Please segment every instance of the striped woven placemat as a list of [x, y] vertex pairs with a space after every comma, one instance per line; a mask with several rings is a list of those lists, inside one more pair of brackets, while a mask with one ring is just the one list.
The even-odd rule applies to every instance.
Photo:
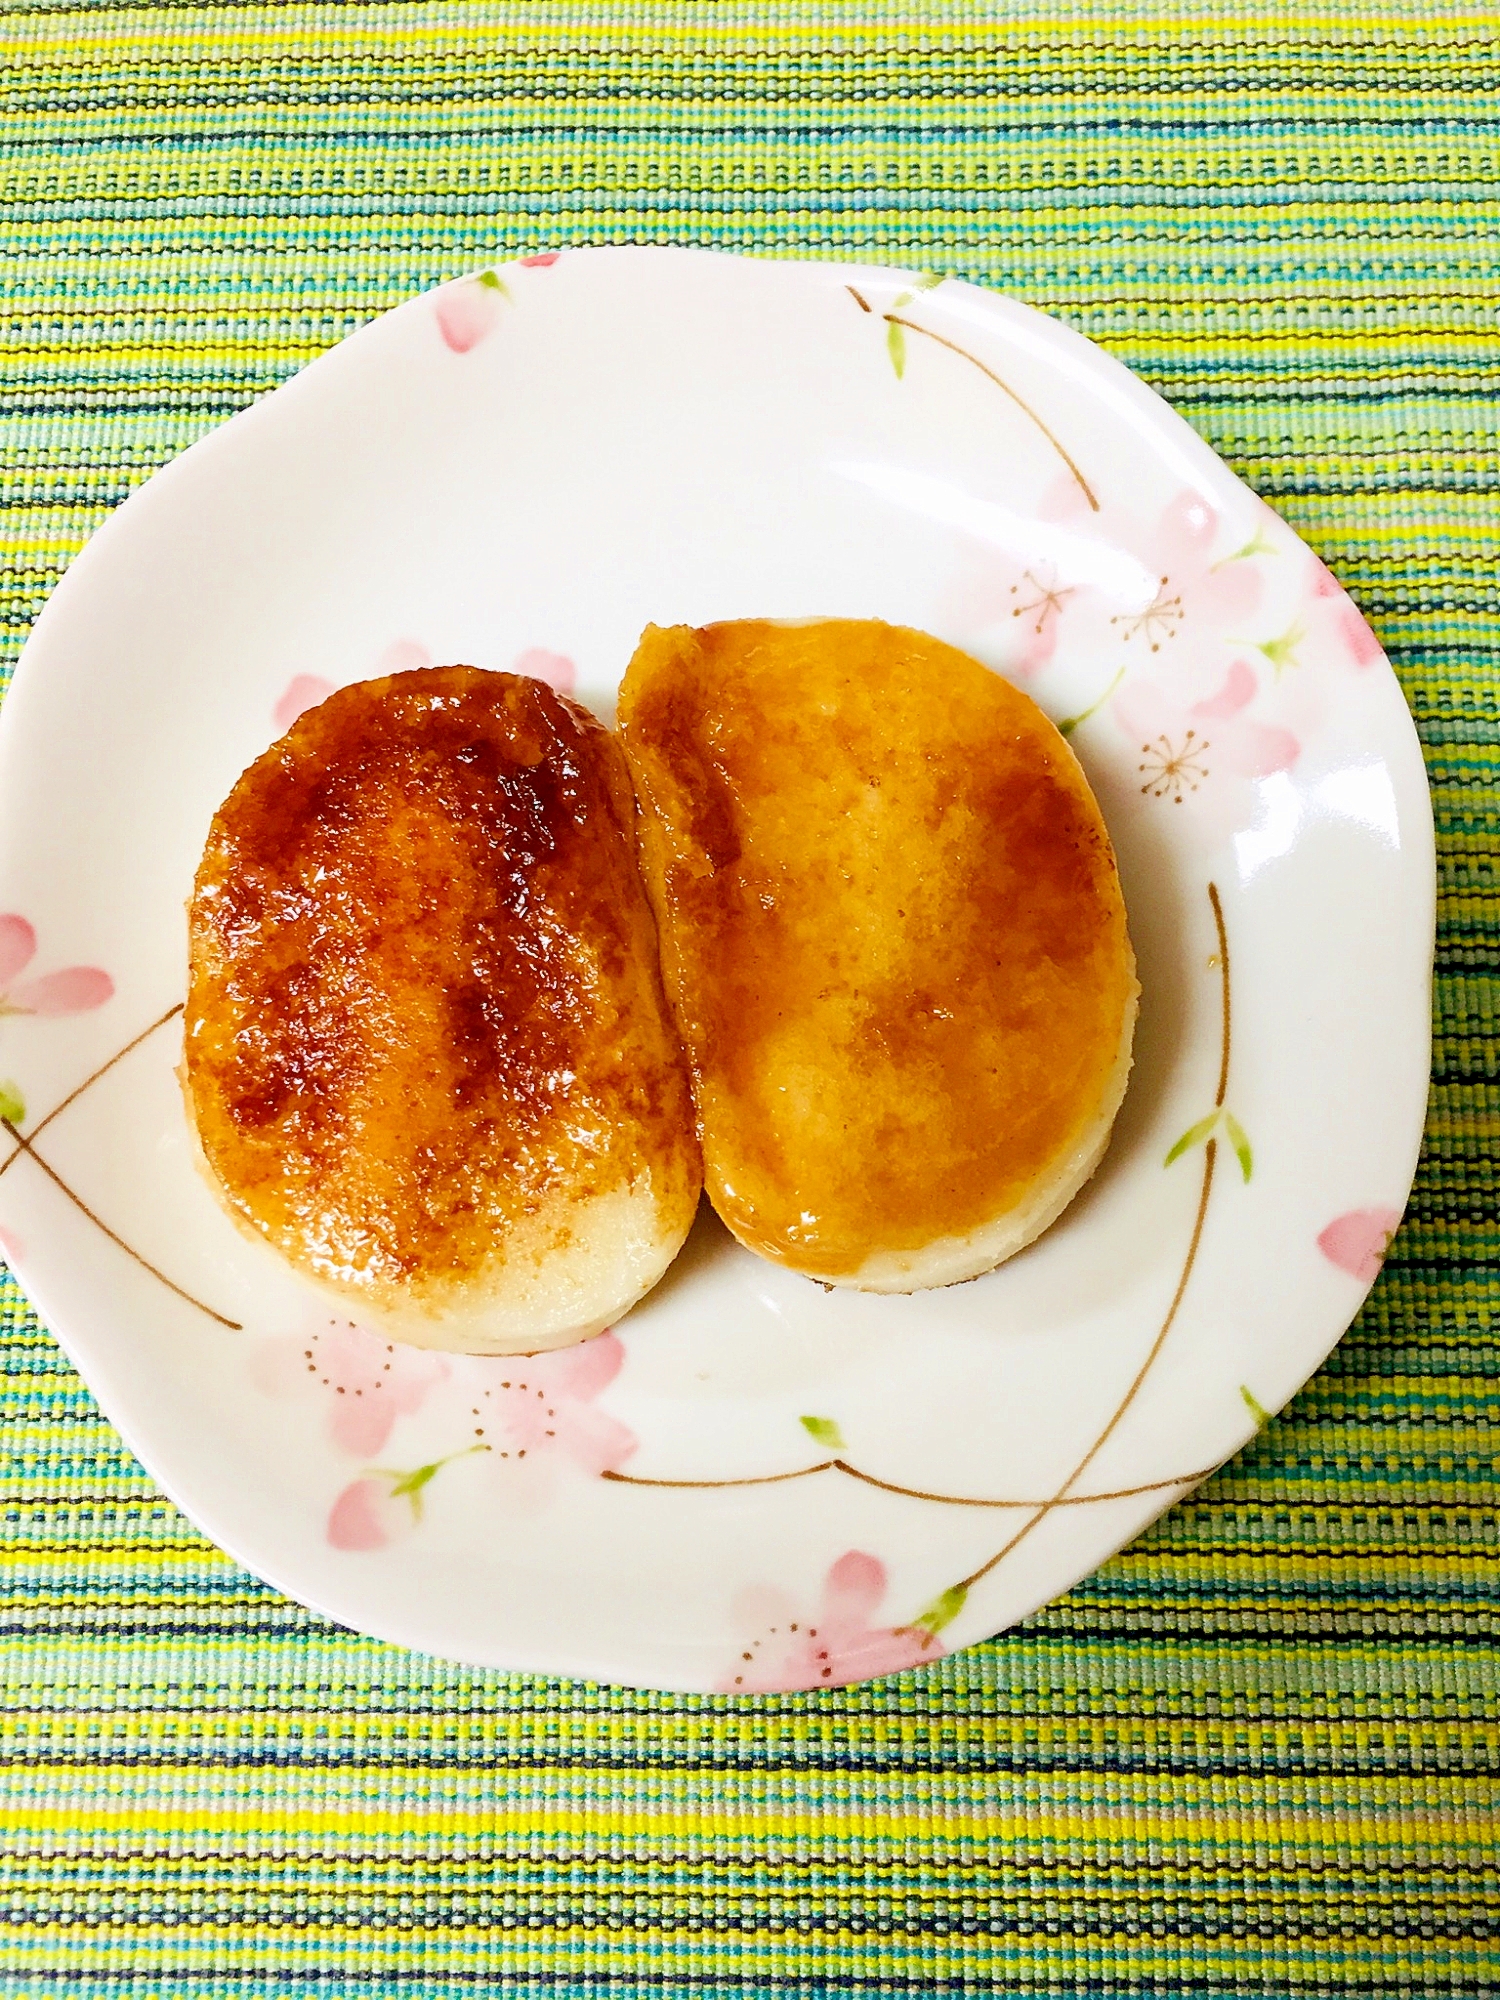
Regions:
[[0, 623], [6, 669], [54, 580], [101, 516], [167, 457], [383, 306], [479, 261], [571, 243], [645, 241], [895, 261], [1008, 287], [1086, 330], [1154, 383], [1321, 552], [1364, 607], [1398, 666], [1428, 749], [1442, 856], [1435, 1085], [1427, 1151], [1409, 1217], [1368, 1307], [1329, 1365], [1255, 1447], [1088, 1583], [1001, 1641], [866, 1689], [748, 1700], [667, 1697], [472, 1671], [407, 1655], [332, 1627], [238, 1572], [153, 1491], [7, 1279], [0, 1346], [0, 1994], [201, 1996], [559, 1994], [1491, 1995], [1500, 1990], [1496, 1861], [1496, 1064], [1500, 482], [1496, 248], [1500, 15], [1453, 6], [893, 4], [650, 4], [74, 6], [9, 1], [0, 89], [6, 280]]

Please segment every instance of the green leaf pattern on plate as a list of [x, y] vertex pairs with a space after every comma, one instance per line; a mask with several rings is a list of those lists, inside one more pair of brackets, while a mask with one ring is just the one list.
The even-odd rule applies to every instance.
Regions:
[[1250, 1143], [1242, 1127], [1233, 1115], [1226, 1110], [1223, 1115], [1226, 1134], [1234, 1151], [1242, 1172], [1243, 1181], [1248, 1184], [1251, 1178], [1253, 1169], [1253, 1156]]
[[1305, 629], [1299, 624], [1293, 624], [1285, 633], [1269, 640], [1258, 642], [1258, 648], [1272, 665], [1275, 676], [1279, 679], [1285, 668], [1298, 666], [1297, 648], [1306, 636]]
[[1193, 1125], [1178, 1138], [1166, 1155], [1163, 1164], [1168, 1168], [1189, 1151], [1206, 1142], [1222, 1122], [1226, 1137], [1235, 1155], [1245, 1184], [1251, 1180], [1253, 1169], [1253, 1152], [1245, 1131], [1233, 1114], [1220, 1107]]
[[958, 1584], [945, 1590], [913, 1620], [914, 1628], [927, 1630], [935, 1635], [945, 1628], [960, 1613], [967, 1599], [968, 1589], [965, 1584]]
[[424, 1490], [442, 1469], [458, 1460], [489, 1449], [484, 1444], [472, 1446], [406, 1472], [384, 1467], [371, 1468], [370, 1476], [383, 1478], [390, 1482], [389, 1499], [407, 1498], [410, 1502], [414, 1518], [421, 1520]]
[[1272, 1420], [1272, 1414], [1264, 1408], [1247, 1385], [1241, 1384], [1240, 1391], [1242, 1399], [1256, 1421], [1257, 1429], [1264, 1429]]
[[837, 1423], [830, 1418], [814, 1415], [802, 1415], [799, 1420], [802, 1426], [817, 1443], [836, 1453], [842, 1453], [846, 1448], [845, 1441]]
[[1163, 1165], [1169, 1167], [1190, 1150], [1206, 1141], [1219, 1122], [1220, 1113], [1216, 1110], [1183, 1133], [1170, 1149], [1165, 1158]]
[[899, 311], [914, 302], [920, 294], [934, 289], [944, 281], [943, 274], [931, 273], [923, 273], [916, 278], [911, 287], [897, 295], [892, 304], [892, 311]]

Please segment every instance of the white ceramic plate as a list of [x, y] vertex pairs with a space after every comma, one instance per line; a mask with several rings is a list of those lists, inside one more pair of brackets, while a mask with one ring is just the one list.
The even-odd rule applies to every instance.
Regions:
[[[545, 257], [456, 282], [387, 314], [175, 461], [117, 512], [73, 566], [34, 630], [0, 724], [0, 1058], [10, 1116], [0, 1226], [19, 1277], [141, 1460], [185, 1510], [250, 1569], [351, 1627], [462, 1660], [691, 1690], [822, 1686], [903, 1668], [1006, 1627], [1084, 1574], [1243, 1443], [1325, 1357], [1369, 1287], [1409, 1189], [1425, 1101], [1433, 891], [1432, 828], [1420, 752], [1396, 682], [1362, 618], [1325, 569], [1152, 392], [1079, 336], [1007, 298], [898, 275], [645, 249]], [[906, 1300], [829, 1293], [748, 1256], [706, 1215], [667, 1281], [615, 1333], [539, 1361], [452, 1360], [385, 1344], [341, 1320], [229, 1224], [194, 1170], [176, 1080], [187, 895], [210, 817], [244, 766], [325, 688], [431, 659], [544, 673], [602, 711], [645, 623], [812, 614], [873, 615], [931, 630], [1021, 681], [1070, 730], [1116, 839], [1144, 989], [1135, 1076], [1105, 1167], [1043, 1241], [984, 1281]]]

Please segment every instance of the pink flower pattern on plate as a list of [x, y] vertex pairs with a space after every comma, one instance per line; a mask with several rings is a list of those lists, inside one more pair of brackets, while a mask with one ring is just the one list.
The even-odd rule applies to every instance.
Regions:
[[1384, 1205], [1342, 1213], [1318, 1235], [1318, 1247], [1334, 1265], [1367, 1286], [1372, 1285], [1380, 1270], [1403, 1212]]
[[1132, 677], [1112, 700], [1111, 711], [1119, 729], [1139, 742], [1140, 793], [1180, 805], [1197, 791], [1214, 768], [1244, 779], [1262, 778], [1292, 768], [1301, 752], [1300, 740], [1287, 728], [1258, 721], [1247, 712], [1261, 688], [1256, 671], [1247, 659], [1234, 659], [1222, 685], [1206, 697], [1194, 701], [1156, 678]]
[[[1136, 558], [1142, 578], [1156, 581], [1127, 612], [1096, 583], [1059, 569], [1064, 556], [1015, 555], [969, 538], [945, 608], [948, 619], [962, 628], [998, 627], [1005, 646], [1004, 671], [1029, 679], [1054, 658], [1063, 621], [1087, 623], [1102, 659], [1112, 655], [1126, 665], [1168, 651], [1179, 635], [1189, 631], [1200, 641], [1238, 637], [1260, 600], [1264, 581], [1254, 559], [1266, 551], [1255, 536], [1241, 549], [1214, 557], [1222, 526], [1215, 510], [1195, 491], [1183, 490], [1150, 525], [1118, 508], [1106, 508], [1104, 541]], [[1037, 518], [1066, 533], [1059, 539], [1097, 541], [1100, 517], [1091, 515], [1077, 482], [1064, 476], [1042, 497]]]
[[571, 695], [576, 685], [577, 672], [574, 662], [567, 656], [538, 648], [531, 648], [517, 656], [512, 669], [514, 673], [543, 681], [560, 694]]
[[310, 674], [298, 674], [292, 678], [273, 708], [273, 722], [279, 733], [285, 733], [302, 714], [319, 705], [335, 691], [334, 683], [324, 677]]
[[425, 1492], [432, 1482], [453, 1460], [470, 1457], [475, 1447], [406, 1471], [384, 1468], [371, 1468], [342, 1490], [331, 1507], [325, 1534], [333, 1548], [350, 1552], [367, 1552], [383, 1548], [412, 1531], [423, 1519]]
[[1119, 538], [1161, 581], [1149, 605], [1130, 613], [1115, 613], [1111, 620], [1127, 648], [1142, 648], [1155, 654], [1186, 625], [1218, 638], [1239, 632], [1260, 601], [1264, 580], [1253, 559], [1260, 551], [1254, 537], [1244, 550], [1215, 559], [1214, 550], [1220, 535], [1220, 519], [1213, 507], [1193, 490], [1183, 490], [1168, 504], [1149, 533], [1125, 531]]
[[626, 1351], [611, 1331], [574, 1346], [538, 1355], [495, 1358], [472, 1363], [468, 1376], [473, 1438], [485, 1444], [496, 1467], [520, 1467], [523, 1462], [567, 1462], [594, 1477], [617, 1469], [636, 1450], [636, 1435], [594, 1403], [620, 1371]]
[[[1126, 652], [1151, 660], [1151, 671], [1138, 673], [1128, 660], [1124, 683], [1109, 705], [1114, 721], [1139, 747], [1140, 793], [1178, 806], [1192, 799], [1212, 773], [1239, 779], [1260, 779], [1291, 768], [1301, 753], [1301, 741], [1290, 729], [1249, 712], [1263, 692], [1263, 675], [1245, 654], [1242, 635], [1221, 677], [1205, 686], [1205, 667], [1214, 665], [1200, 644], [1205, 636], [1221, 643], [1242, 630], [1261, 597], [1262, 579], [1253, 559], [1261, 552], [1256, 536], [1243, 550], [1213, 559], [1221, 524], [1213, 508], [1194, 492], [1184, 491], [1162, 512], [1151, 538], [1136, 538], [1136, 552], [1162, 575], [1152, 603], [1138, 612], [1110, 617]], [[1190, 634], [1199, 642], [1179, 653], [1175, 641]]]
[[[449, 1361], [421, 1350], [391, 1347], [347, 1324], [302, 1345], [293, 1362], [304, 1380], [309, 1369], [321, 1369], [320, 1386], [344, 1397], [328, 1417], [332, 1433], [342, 1448], [370, 1456], [386, 1442], [397, 1414], [414, 1412], [437, 1382], [451, 1380], [470, 1408], [470, 1442], [436, 1460], [408, 1470], [369, 1465], [334, 1498], [324, 1533], [331, 1546], [352, 1553], [385, 1548], [420, 1525], [426, 1491], [448, 1464], [473, 1457], [503, 1475], [507, 1501], [524, 1512], [546, 1503], [557, 1471], [565, 1465], [592, 1478], [616, 1469], [637, 1447], [629, 1428], [593, 1405], [623, 1364], [624, 1349], [611, 1332], [574, 1347], [539, 1355]], [[284, 1342], [274, 1365], [284, 1373], [289, 1357]]]
[[1074, 655], [1097, 658], [1100, 677], [1063, 728], [1075, 728], [1103, 709], [1136, 748], [1138, 795], [1170, 805], [1192, 804], [1225, 831], [1244, 822], [1246, 785], [1292, 769], [1322, 712], [1322, 695], [1296, 678], [1299, 649], [1308, 635], [1299, 619], [1267, 636], [1263, 558], [1280, 553], [1279, 525], [1265, 508], [1247, 539], [1232, 547], [1217, 510], [1194, 489], [1182, 489], [1155, 518], [1143, 522], [1114, 504], [1103, 513], [1105, 545], [1135, 559], [1139, 600], [1122, 610], [1117, 584], [1106, 588], [1088, 574], [1083, 542], [1098, 540], [1099, 517], [1090, 516], [1075, 480], [1059, 480], [1038, 508], [1038, 519], [1058, 530], [1056, 560], [989, 555], [986, 576], [973, 572], [950, 608], [959, 624], [996, 625], [1008, 650], [1004, 670], [1015, 677], [1035, 677], [1052, 663], [1066, 622]]
[[1063, 585], [1055, 569], [1043, 561], [1023, 571], [1019, 581], [1009, 586], [1011, 619], [1018, 621], [1019, 642], [1008, 664], [1009, 671], [1023, 678], [1032, 678], [1050, 662], [1056, 651], [1063, 614], [1076, 587]]
[[485, 339], [500, 321], [508, 296], [505, 285], [494, 271], [485, 271], [475, 276], [454, 281], [439, 288], [434, 295], [435, 314], [440, 334], [447, 347], [455, 353], [467, 353]]
[[[292, 678], [273, 707], [273, 720], [278, 733], [285, 733], [302, 714], [324, 702], [335, 690], [335, 683], [323, 676], [301, 673]], [[543, 681], [561, 694], [572, 694], [576, 686], [577, 668], [571, 657], [540, 647], [532, 647], [522, 652], [514, 661], [511, 672]], [[430, 650], [421, 642], [404, 636], [387, 646], [374, 663], [373, 676], [381, 677], [428, 668], [434, 663]]]
[[392, 642], [381, 652], [374, 665], [375, 676], [382, 677], [427, 668], [434, 664], [432, 654], [425, 644], [409, 637], [402, 637]]
[[1314, 556], [1312, 567], [1312, 591], [1318, 609], [1325, 611], [1331, 619], [1336, 633], [1356, 668], [1365, 669], [1385, 658], [1380, 642], [1352, 599], [1325, 563]]
[[743, 1693], [840, 1686], [913, 1668], [939, 1658], [946, 1649], [932, 1632], [920, 1626], [890, 1627], [873, 1622], [888, 1588], [885, 1565], [872, 1554], [852, 1549], [838, 1558], [827, 1571], [818, 1605], [810, 1613], [798, 1611], [790, 1598], [776, 1591], [746, 1592], [736, 1603], [736, 1622], [746, 1635], [733, 1668], [719, 1683], [721, 1691]]
[[415, 1512], [393, 1493], [393, 1480], [374, 1471], [345, 1486], [331, 1506], [325, 1537], [334, 1549], [349, 1552], [370, 1552], [387, 1546], [417, 1525]]
[[53, 1017], [92, 1010], [105, 1004], [115, 993], [109, 973], [95, 966], [72, 966], [28, 980], [19, 979], [34, 958], [37, 948], [36, 931], [29, 921], [16, 913], [0, 914], [0, 1017], [23, 1015]]
[[388, 1342], [350, 1321], [326, 1321], [306, 1331], [268, 1341], [257, 1353], [251, 1371], [263, 1392], [280, 1397], [311, 1394], [322, 1404], [325, 1433], [333, 1444], [350, 1455], [367, 1457], [383, 1449], [399, 1417], [416, 1413], [433, 1389], [448, 1379], [453, 1365], [444, 1354]]

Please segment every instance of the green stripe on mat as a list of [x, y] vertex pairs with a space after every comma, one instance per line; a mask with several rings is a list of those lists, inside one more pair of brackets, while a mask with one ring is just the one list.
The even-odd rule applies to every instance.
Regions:
[[1492, 1994], [1500, 1990], [1497, 1597], [1500, 901], [1500, 283], [1500, 19], [1492, 9], [1279, 5], [663, 4], [52, 6], [14, 0], [0, 23], [0, 203], [7, 253], [0, 407], [0, 667], [89, 530], [157, 465], [387, 304], [484, 259], [577, 242], [659, 241], [920, 264], [1015, 290], [1089, 332], [1152, 382], [1328, 557], [1396, 659], [1430, 756], [1441, 870], [1434, 1098], [1427, 1150], [1408, 1222], [1356, 1328], [1285, 1417], [1207, 1488], [1071, 1595], [997, 1642], [873, 1688], [729, 1703], [488, 1674], [397, 1653], [294, 1608], [216, 1554], [149, 1485], [7, 1280], [0, 1302], [0, 1994], [282, 2000], [282, 1996], [787, 1996], [1023, 1992], [1108, 1999]]

